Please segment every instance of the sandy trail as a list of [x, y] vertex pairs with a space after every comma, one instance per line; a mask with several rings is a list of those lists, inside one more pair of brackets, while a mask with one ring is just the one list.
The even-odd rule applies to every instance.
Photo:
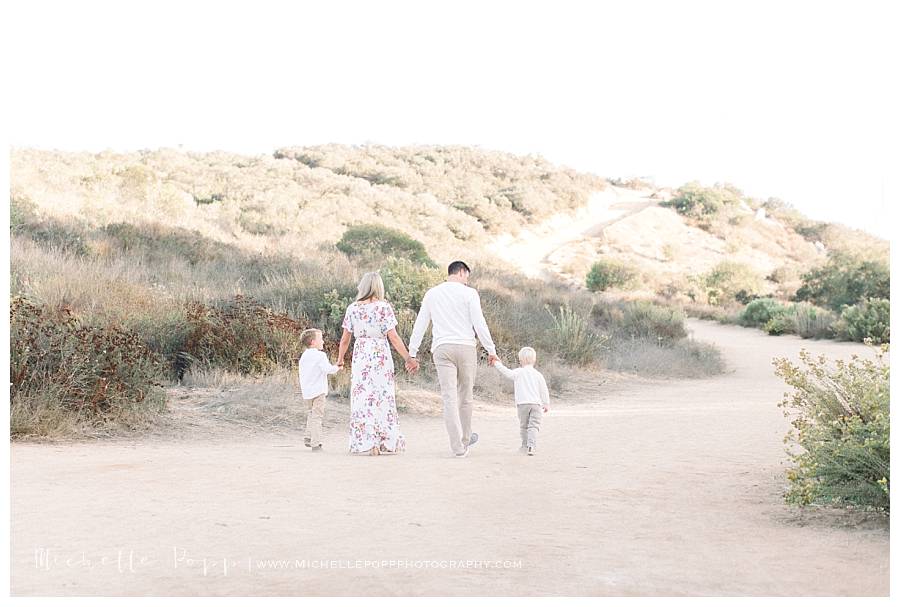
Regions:
[[[401, 421], [410, 452], [398, 457], [356, 458], [345, 455], [344, 429], [330, 431], [324, 453], [313, 454], [302, 448], [299, 434], [228, 439], [119, 441], [56, 445], [12, 444], [11, 592], [17, 595], [887, 595], [889, 591], [889, 533], [885, 520], [819, 509], [801, 512], [782, 503], [784, 456], [782, 439], [789, 426], [776, 404], [785, 388], [772, 373], [772, 356], [795, 356], [801, 347], [839, 357], [868, 352], [861, 346], [766, 336], [758, 331], [691, 321], [695, 337], [719, 344], [734, 370], [714, 379], [668, 382], [637, 382], [588, 398], [557, 403], [541, 433], [537, 458], [517, 454], [517, 428], [513, 408], [476, 413], [476, 428], [483, 438], [467, 460], [449, 457], [440, 418], [406, 415]], [[451, 560], [522, 563], [512, 568], [448, 568]], [[260, 563], [263, 559], [308, 560], [306, 569]], [[408, 566], [366, 566], [366, 561], [395, 560]], [[311, 558], [332, 561], [333, 569], [312, 568]], [[36, 550], [45, 549], [46, 563], [36, 562]]]
[[494, 254], [517, 267], [528, 276], [561, 278], [559, 259], [554, 259], [554, 253], [577, 242], [600, 236], [604, 228], [657, 202], [649, 197], [653, 192], [609, 186], [605, 189], [593, 193], [585, 206], [570, 213], [559, 213], [542, 222], [521, 230], [517, 235], [505, 234], [497, 236], [489, 248]]

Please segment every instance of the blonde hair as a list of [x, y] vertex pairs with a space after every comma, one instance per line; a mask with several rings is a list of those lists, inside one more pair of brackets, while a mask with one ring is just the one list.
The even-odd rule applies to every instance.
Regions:
[[520, 364], [525, 365], [529, 364], [533, 365], [536, 361], [536, 352], [534, 348], [528, 347], [523, 347], [518, 353]]
[[382, 278], [378, 272], [369, 272], [364, 274], [358, 285], [358, 292], [356, 301], [363, 301], [371, 298], [380, 299], [385, 299], [385, 291]]
[[312, 342], [318, 335], [323, 334], [321, 330], [314, 328], [310, 328], [303, 331], [300, 336], [300, 341], [302, 345], [307, 348], [311, 347]]

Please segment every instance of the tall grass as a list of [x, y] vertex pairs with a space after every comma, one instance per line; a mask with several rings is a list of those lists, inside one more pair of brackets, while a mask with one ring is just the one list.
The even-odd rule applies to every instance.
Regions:
[[557, 313], [553, 313], [547, 305], [546, 309], [552, 318], [554, 330], [557, 340], [556, 349], [563, 361], [575, 364], [584, 365], [593, 362], [601, 352], [609, 338], [607, 335], [597, 335], [589, 327], [589, 315], [580, 315], [567, 305], [560, 305]]
[[[158, 381], [174, 381], [217, 369], [249, 375], [271, 374], [292, 367], [300, 353], [299, 331], [312, 325], [324, 330], [327, 351], [334, 356], [345, 307], [354, 299], [359, 275], [373, 267], [347, 257], [331, 246], [319, 246], [299, 257], [283, 253], [245, 251], [238, 247], [204, 242], [200, 235], [160, 226], [121, 226], [89, 229], [69, 225], [85, 245], [83, 250], [59, 246], [19, 231], [11, 237], [11, 293], [45, 310], [69, 309], [86, 325], [101, 331], [117, 327], [143, 348], [159, 365]], [[585, 291], [574, 291], [563, 284], [534, 280], [482, 262], [477, 257], [467, 259], [474, 268], [471, 285], [479, 289], [484, 312], [501, 356], [508, 363], [515, 363], [515, 353], [524, 345], [535, 347], [544, 366], [558, 370], [574, 366], [597, 372], [607, 363], [612, 342], [629, 340], [635, 352], [668, 348], [665, 354], [695, 360], [677, 343], [684, 330], [676, 312], [613, 303]], [[380, 264], [398, 318], [400, 335], [408, 340], [424, 291], [445, 279], [443, 272], [415, 262], [388, 258]], [[28, 417], [20, 406], [16, 411], [16, 430], [41, 432], [39, 418], [64, 417], [33, 404]], [[430, 347], [430, 331], [422, 347], [422, 382], [435, 379], [427, 353]], [[596, 323], [598, 309], [620, 310], [611, 323]], [[335, 377], [334, 389], [347, 393], [349, 370]], [[567, 372], [553, 372], [552, 385], [563, 386]], [[50, 402], [50, 390], [41, 392], [35, 383], [35, 394]], [[53, 229], [64, 232], [67, 228], [63, 222]], [[23, 354], [13, 342], [14, 357]]]
[[682, 312], [678, 309], [646, 301], [610, 301], [594, 309], [592, 317], [596, 326], [610, 335], [609, 346], [604, 356], [604, 364], [612, 370], [652, 377], [703, 377], [724, 372], [724, 363], [718, 350], [710, 345], [688, 339]]

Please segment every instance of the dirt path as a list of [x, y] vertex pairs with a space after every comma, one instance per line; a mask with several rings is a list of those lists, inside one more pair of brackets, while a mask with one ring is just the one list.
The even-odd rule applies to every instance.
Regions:
[[784, 389], [770, 369], [772, 356], [796, 356], [800, 346], [835, 357], [867, 352], [862, 346], [768, 337], [758, 331], [692, 321], [695, 337], [719, 344], [734, 370], [725, 376], [700, 381], [638, 382], [576, 402], [560, 402], [545, 420], [537, 458], [518, 455], [516, 419], [512, 409], [479, 412], [475, 420], [482, 439], [467, 460], [449, 457], [440, 418], [407, 415], [401, 420], [410, 451], [400, 457], [356, 458], [345, 455], [344, 429], [329, 432], [326, 452], [315, 455], [302, 448], [299, 434], [240, 439], [119, 441], [60, 445], [12, 444], [11, 592], [16, 595], [886, 595], [889, 591], [889, 532], [883, 519], [822, 510], [801, 513], [783, 504], [783, 437], [789, 425], [776, 406]]
[[515, 235], [509, 234], [497, 236], [490, 248], [492, 252], [515, 266], [526, 275], [534, 277], [547, 277], [567, 279], [567, 274], [563, 267], [571, 255], [570, 249], [600, 236], [604, 228], [638, 212], [658, 202], [650, 198], [652, 191], [634, 190], [612, 186], [593, 193], [585, 206], [571, 213], [560, 213]]

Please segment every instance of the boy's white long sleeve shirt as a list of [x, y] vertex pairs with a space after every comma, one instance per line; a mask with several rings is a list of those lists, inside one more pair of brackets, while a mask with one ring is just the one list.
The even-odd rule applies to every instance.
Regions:
[[478, 340], [489, 354], [496, 355], [496, 349], [482, 311], [479, 294], [475, 289], [456, 281], [447, 281], [428, 290], [424, 297], [412, 331], [409, 348], [410, 356], [416, 356], [430, 322], [432, 326], [433, 339], [431, 347], [432, 351], [442, 344], [470, 345], [474, 347]]
[[514, 397], [516, 405], [523, 404], [536, 404], [549, 407], [549, 391], [544, 376], [531, 365], [527, 365], [512, 370], [504, 366], [501, 361], [497, 361], [494, 366], [503, 375], [514, 382]]
[[308, 400], [328, 392], [327, 374], [336, 373], [339, 369], [336, 365], [332, 365], [324, 352], [315, 348], [306, 348], [299, 360], [299, 379], [302, 397]]

